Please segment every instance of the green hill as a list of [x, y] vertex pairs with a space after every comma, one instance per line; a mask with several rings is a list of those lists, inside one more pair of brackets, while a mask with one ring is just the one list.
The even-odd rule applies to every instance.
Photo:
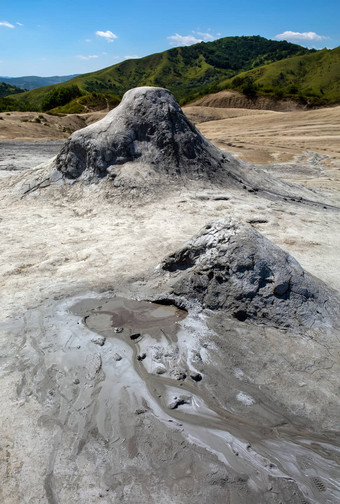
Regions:
[[13, 85], [11, 85], [0, 81], [0, 111], [11, 111], [20, 109], [24, 109], [25, 106], [19, 105], [16, 99], [14, 99], [10, 96], [15, 94], [16, 98], [18, 93], [22, 93], [25, 91]]
[[15, 86], [4, 82], [0, 82], [0, 97], [4, 97], [7, 96], [24, 92], [25, 91]]
[[214, 90], [219, 83], [241, 72], [293, 56], [307, 54], [312, 51], [300, 46], [283, 41], [275, 41], [256, 36], [229, 37], [206, 43], [202, 42], [188, 47], [181, 47], [175, 48], [139, 59], [128, 60], [96, 72], [81, 75], [68, 81], [62, 85], [55, 85], [32, 90], [15, 97], [19, 107], [29, 107], [36, 110], [43, 108], [47, 110], [49, 98], [56, 93], [55, 89], [68, 88], [72, 87], [72, 91], [61, 91], [62, 96], [59, 102], [59, 106], [64, 106], [78, 96], [94, 92], [99, 93], [109, 93], [121, 97], [127, 90], [137, 86], [148, 85], [166, 87], [172, 91], [177, 99], [181, 104], [185, 103]]
[[340, 103], [340, 47], [332, 50], [326, 49], [309, 54], [293, 57], [242, 73], [236, 77], [222, 82], [217, 86], [217, 90], [229, 88], [238, 90], [250, 96], [255, 95], [262, 95], [273, 96], [277, 98], [291, 98], [310, 106], [322, 106]]

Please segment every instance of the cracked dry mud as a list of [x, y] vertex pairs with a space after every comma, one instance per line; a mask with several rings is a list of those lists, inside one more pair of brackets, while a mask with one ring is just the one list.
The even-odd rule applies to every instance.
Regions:
[[[217, 179], [163, 171], [153, 194], [143, 189], [153, 170], [141, 157], [119, 164], [120, 174], [115, 177], [82, 177], [74, 182], [55, 177], [55, 164], [4, 178], [1, 185], [3, 243], [1, 271], [3, 280], [1, 357], [1, 500], [7, 504], [89, 502], [120, 503], [286, 503], [332, 504], [340, 501], [339, 472], [339, 408], [340, 344], [337, 313], [340, 280], [334, 254], [338, 225], [338, 193], [313, 192], [300, 186], [286, 185], [225, 155], [217, 154], [215, 159], [229, 159], [227, 176], [216, 163]], [[23, 187], [50, 176], [52, 183], [25, 194]], [[267, 237], [296, 257], [300, 264], [269, 241]], [[239, 168], [242, 182], [233, 177]]]

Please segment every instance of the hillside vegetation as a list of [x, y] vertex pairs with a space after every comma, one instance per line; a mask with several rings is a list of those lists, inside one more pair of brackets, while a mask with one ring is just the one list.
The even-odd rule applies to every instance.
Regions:
[[13, 85], [8, 84], [4, 82], [0, 82], [0, 111], [5, 112], [19, 110], [27, 110], [30, 106], [27, 104], [19, 104], [17, 100], [12, 98], [12, 95], [15, 95], [17, 97], [18, 93], [23, 93], [25, 91]]
[[322, 106], [340, 103], [340, 47], [332, 50], [326, 49], [309, 54], [293, 57], [242, 73], [236, 77], [222, 82], [217, 86], [217, 90], [228, 88], [234, 89], [242, 92], [248, 96], [265, 95], [280, 98], [291, 98], [303, 104], [311, 106]]
[[[29, 107], [35, 110], [41, 110], [43, 102], [49, 99], [49, 93], [54, 93], [56, 88], [76, 86], [82, 96], [93, 92], [100, 93], [110, 93], [121, 98], [127, 90], [137, 86], [147, 85], [165, 87], [171, 90], [179, 102], [183, 104], [215, 90], [218, 84], [242, 72], [294, 56], [308, 54], [309, 50], [300, 46], [283, 41], [275, 41], [256, 36], [247, 37], [229, 37], [206, 43], [202, 42], [189, 47], [179, 47], [138, 59], [128, 60], [96, 72], [81, 75], [61, 85], [50, 86], [37, 89], [15, 96], [19, 107]], [[65, 103], [59, 105], [65, 106]]]
[[105, 109], [110, 110], [115, 107], [120, 103], [120, 99], [114, 95], [109, 93], [102, 93], [92, 92], [92, 93], [75, 98], [66, 104], [62, 106], [54, 107], [50, 112], [62, 114], [76, 114], [90, 112], [100, 111]]
[[4, 97], [7, 96], [24, 92], [25, 91], [13, 85], [8, 84], [4, 82], [0, 82], [0, 97]]

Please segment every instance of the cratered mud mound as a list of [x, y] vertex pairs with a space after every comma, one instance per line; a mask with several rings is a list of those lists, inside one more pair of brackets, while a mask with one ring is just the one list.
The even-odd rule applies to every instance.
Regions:
[[284, 328], [310, 328], [322, 325], [332, 325], [339, 303], [327, 287], [304, 271], [296, 260], [252, 228], [232, 219], [224, 221], [217, 221], [206, 226], [181, 249], [167, 257], [161, 264], [162, 270], [170, 273], [169, 280], [172, 296], [200, 303], [202, 307], [214, 310], [223, 309], [230, 315], [241, 321], [251, 319], [259, 323]]
[[65, 182], [71, 185], [76, 181], [86, 185], [92, 182], [104, 181], [105, 190], [111, 194], [115, 193], [135, 196], [137, 192], [155, 194], [162, 190], [192, 185], [205, 188], [209, 186], [240, 189], [246, 195], [248, 191], [272, 199], [284, 199], [309, 205], [330, 206], [318, 201], [317, 193], [302, 187], [275, 179], [263, 171], [234, 157], [233, 155], [219, 149], [205, 139], [184, 114], [170, 91], [156, 87], [139, 87], [126, 92], [120, 105], [109, 113], [101, 120], [72, 134], [66, 141], [57, 157], [46, 166], [29, 173], [26, 177], [20, 177], [20, 186], [24, 181], [24, 195], [51, 186], [65, 188]]
[[118, 180], [123, 171], [133, 170], [132, 166], [162, 174], [212, 178], [217, 172], [223, 170], [224, 164], [231, 160], [202, 136], [184, 114], [169, 90], [155, 87], [139, 87], [126, 92], [120, 105], [109, 113], [100, 121], [74, 133], [66, 142], [56, 161], [56, 167], [66, 178], [75, 179], [81, 177], [87, 179], [109, 176]]

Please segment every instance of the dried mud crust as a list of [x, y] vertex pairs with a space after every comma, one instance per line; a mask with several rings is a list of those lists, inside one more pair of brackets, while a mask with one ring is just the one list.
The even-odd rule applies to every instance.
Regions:
[[8, 174], [11, 172], [21, 171], [33, 168], [38, 165], [49, 160], [51, 158], [58, 154], [64, 142], [59, 140], [50, 140], [29, 142], [21, 141], [12, 141], [10, 142], [0, 141], [0, 171], [2, 175]]
[[237, 159], [228, 153], [221, 150], [205, 139], [184, 114], [171, 93], [166, 89], [151, 87], [143, 87], [127, 91], [120, 105], [105, 116], [102, 120], [72, 134], [64, 144], [56, 159], [42, 168], [21, 174], [13, 184], [23, 196], [42, 191], [49, 196], [58, 191], [64, 195], [68, 191], [71, 197], [79, 197], [83, 187], [92, 184], [108, 198], [117, 197], [123, 200], [138, 198], [162, 197], [168, 191], [200, 184], [202, 188], [206, 185], [215, 190], [235, 188], [245, 197], [252, 193], [273, 200], [279, 199], [294, 202], [299, 205], [316, 206], [339, 211], [337, 205], [329, 205], [314, 191], [276, 179], [264, 171], [256, 168]]

